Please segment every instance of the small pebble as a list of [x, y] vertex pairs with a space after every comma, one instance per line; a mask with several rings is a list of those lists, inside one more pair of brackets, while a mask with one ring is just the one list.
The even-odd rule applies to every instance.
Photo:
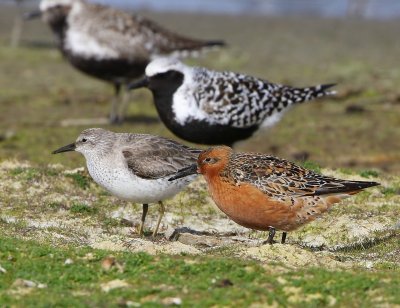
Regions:
[[161, 302], [163, 305], [168, 306], [176, 305], [178, 306], [182, 305], [182, 299], [178, 297], [169, 297], [162, 299]]
[[104, 270], [109, 271], [114, 265], [115, 267], [116, 261], [115, 257], [111, 256], [106, 256], [101, 262], [101, 266]]
[[7, 270], [5, 269], [0, 265], [0, 273], [7, 273]]
[[43, 288], [47, 288], [47, 284], [37, 283], [36, 282], [19, 278], [17, 279], [16, 279], [12, 285], [13, 287], [22, 288], [38, 288], [42, 289]]

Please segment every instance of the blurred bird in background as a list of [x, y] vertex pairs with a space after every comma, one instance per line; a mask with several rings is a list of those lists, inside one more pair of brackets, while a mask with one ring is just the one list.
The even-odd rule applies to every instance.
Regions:
[[232, 146], [235, 142], [249, 138], [259, 128], [272, 126], [278, 122], [285, 112], [294, 105], [321, 97], [331, 95], [336, 92], [327, 90], [335, 84], [328, 84], [302, 88], [298, 88], [274, 83], [247, 75], [227, 71], [223, 72], [215, 71], [200, 67], [190, 67], [173, 58], [157, 58], [147, 66], [145, 78], [135, 82], [128, 86], [131, 89], [146, 87], [152, 91], [156, 107], [161, 119], [168, 128], [179, 137], [190, 142], [213, 145], [223, 144]]
[[42, 0], [38, 11], [26, 14], [26, 19], [32, 19], [36, 17], [41, 17], [43, 21], [47, 23], [55, 34], [58, 40], [59, 47], [65, 58], [77, 69], [89, 75], [111, 83], [115, 90], [115, 96], [112, 103], [109, 119], [111, 123], [123, 122], [127, 101], [120, 98], [120, 92], [126, 85], [144, 74], [145, 67], [151, 60], [160, 56], [173, 56], [179, 57], [195, 55], [200, 51], [211, 47], [224, 45], [224, 41], [214, 40], [198, 40], [179, 35], [165, 29], [154, 22], [148, 19], [109, 7], [102, 5], [90, 3], [84, 0]]

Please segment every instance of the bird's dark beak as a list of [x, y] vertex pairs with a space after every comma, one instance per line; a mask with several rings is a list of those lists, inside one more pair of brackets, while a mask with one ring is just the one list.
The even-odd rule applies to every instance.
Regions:
[[52, 154], [56, 154], [64, 152], [73, 151], [77, 148], [76, 147], [75, 143], [70, 143], [72, 144], [69, 144], [58, 149], [52, 152]]
[[144, 78], [137, 81], [133, 82], [132, 83], [128, 85], [128, 89], [131, 90], [138, 89], [144, 87], [148, 87], [149, 85], [149, 81], [148, 77], [144, 77]]
[[40, 18], [42, 16], [42, 12], [38, 10], [36, 11], [34, 11], [26, 13], [23, 15], [23, 19], [26, 20], [32, 20], [38, 18]]
[[176, 172], [173, 176], [168, 179], [168, 181], [174, 181], [174, 180], [198, 173], [197, 169], [197, 165], [196, 163], [181, 169]]

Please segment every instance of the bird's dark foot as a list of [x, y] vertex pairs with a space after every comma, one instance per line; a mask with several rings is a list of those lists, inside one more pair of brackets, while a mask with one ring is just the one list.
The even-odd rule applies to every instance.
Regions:
[[152, 242], [155, 243], [164, 243], [168, 241], [168, 239], [167, 241], [162, 233], [158, 233], [160, 234], [154, 235], [156, 236], [152, 235], [147, 238], [147, 240]]
[[263, 240], [262, 245], [264, 245], [268, 244], [272, 245], [278, 243], [278, 242], [274, 240], [271, 241], [268, 239], [264, 241]]
[[275, 235], [276, 230], [274, 229], [276, 228], [270, 227], [269, 230], [269, 235], [266, 241], [263, 242], [263, 244], [267, 244], [274, 245], [272, 244], [276, 243], [273, 239]]
[[170, 227], [168, 227], [164, 234], [165, 239], [167, 239], [169, 241], [177, 241], [179, 237], [180, 233], [180, 229], [181, 230], [184, 228], [177, 229]]

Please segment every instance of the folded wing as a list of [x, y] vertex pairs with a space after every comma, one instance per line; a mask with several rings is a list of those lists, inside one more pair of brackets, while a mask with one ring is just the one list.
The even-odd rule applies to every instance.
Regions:
[[[369, 187], [380, 185], [376, 182], [360, 181], [348, 181], [322, 175], [294, 164], [288, 161], [271, 156], [267, 156], [258, 154], [253, 154], [237, 153], [232, 159], [234, 165], [232, 177], [237, 184], [247, 183], [255, 186], [266, 194], [272, 197], [278, 198], [316, 196], [324, 196], [344, 194], [352, 194]], [[238, 163], [247, 155], [252, 155], [251, 164], [242, 164]]]
[[121, 151], [124, 157], [127, 165], [137, 176], [147, 179], [156, 179], [165, 177], [174, 174], [179, 170], [196, 162], [200, 150], [193, 149], [180, 144], [174, 141], [160, 137], [148, 135], [136, 135], [134, 140], [132, 140], [132, 146], [127, 146]]

